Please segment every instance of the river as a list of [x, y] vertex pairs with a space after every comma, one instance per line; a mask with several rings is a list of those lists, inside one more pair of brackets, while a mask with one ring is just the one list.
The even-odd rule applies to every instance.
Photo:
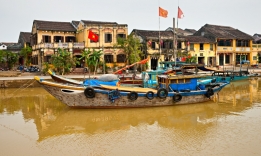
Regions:
[[147, 108], [115, 109], [72, 109], [57, 100], [42, 88], [26, 88], [0, 89], [0, 155], [55, 156], [61, 155], [66, 156], [76, 155], [97, 156], [186, 156], [218, 156], [247, 156], [245, 155], [257, 156], [261, 155], [261, 137], [260, 133], [261, 125], [261, 79], [254, 78], [249, 80], [233, 82], [227, 86], [210, 102], [195, 104], [165, 107]]

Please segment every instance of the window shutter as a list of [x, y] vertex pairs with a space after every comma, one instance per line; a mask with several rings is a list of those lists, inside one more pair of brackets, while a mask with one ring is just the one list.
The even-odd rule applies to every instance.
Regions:
[[107, 34], [105, 34], [105, 42], [107, 42], [108, 41]]
[[109, 34], [109, 42], [112, 42], [112, 34]]
[[51, 42], [51, 36], [48, 36], [48, 42]]
[[63, 44], [64, 40], [64, 37], [61, 37], [61, 41]]

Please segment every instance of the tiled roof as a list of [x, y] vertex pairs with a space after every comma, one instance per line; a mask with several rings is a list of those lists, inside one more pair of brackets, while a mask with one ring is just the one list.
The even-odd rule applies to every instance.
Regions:
[[202, 36], [184, 36], [182, 37], [186, 39], [186, 41], [189, 41], [191, 43], [214, 43], [214, 42], [207, 38]]
[[31, 32], [20, 32], [20, 36], [23, 40], [25, 42], [29, 43], [30, 42]]
[[11, 46], [17, 43], [11, 42], [1, 42], [1, 44], [3, 44], [7, 46]]
[[119, 23], [115, 22], [110, 22], [98, 21], [84, 20], [80, 20], [85, 24], [116, 24], [116, 25]]
[[169, 38], [173, 39], [173, 32], [171, 31], [164, 31], [148, 30], [143, 30], [133, 29], [132, 33], [133, 32], [134, 32], [138, 35], [142, 36], [144, 38], [159, 38], [159, 34], [161, 37], [162, 38]]
[[[244, 39], [253, 40], [253, 37], [237, 29], [233, 28], [229, 26], [225, 26], [213, 25], [208, 24], [204, 25], [201, 29], [203, 28], [206, 32], [207, 31], [212, 34], [217, 38], [221, 38], [238, 39]], [[198, 34], [196, 31], [196, 35], [199, 35], [201, 34]]]
[[22, 44], [20, 43], [2, 43], [5, 44], [7, 46], [7, 50], [12, 51], [20, 51], [22, 48]]
[[194, 29], [186, 29], [188, 28], [184, 29], [184, 30], [189, 32], [193, 34], [197, 31]]
[[46, 21], [34, 20], [34, 22], [36, 25], [38, 30], [42, 30], [57, 31], [68, 31], [73, 32], [71, 31], [76, 31], [76, 30], [70, 22], [64, 22], [50, 21]]
[[72, 21], [72, 25], [77, 29], [78, 24], [79, 26], [80, 21]]

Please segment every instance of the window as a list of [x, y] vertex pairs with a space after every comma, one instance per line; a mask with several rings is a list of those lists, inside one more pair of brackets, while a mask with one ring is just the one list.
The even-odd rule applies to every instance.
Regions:
[[173, 49], [173, 42], [169, 42], [169, 49]]
[[75, 42], [76, 41], [75, 37], [71, 36], [67, 36], [66, 38], [65, 36], [65, 42]]
[[112, 41], [112, 34], [105, 34], [105, 43], [111, 43]]
[[202, 43], [200, 43], [200, 50], [204, 50], [204, 44]]
[[152, 49], [156, 49], [156, 42], [152, 42], [151, 47]]
[[170, 49], [171, 47], [171, 42], [169, 41], [163, 41], [161, 45], [161, 48], [166, 49]]
[[213, 44], [210, 44], [210, 50], [213, 51]]
[[54, 36], [54, 42], [64, 42], [64, 37], [62, 36]]
[[182, 46], [181, 42], [178, 42], [177, 45], [177, 49], [181, 49], [182, 47]]
[[43, 35], [42, 38], [42, 42], [45, 43], [51, 43], [51, 36]]
[[109, 54], [105, 55], [104, 54], [104, 59], [106, 63], [113, 63], [113, 55]]
[[225, 55], [225, 63], [228, 64], [230, 63], [230, 55]]
[[117, 34], [117, 38], [121, 38], [126, 39], [126, 34]]
[[44, 57], [44, 62], [49, 62], [47, 63], [51, 64], [51, 55], [48, 55]]
[[126, 57], [126, 55], [124, 54], [118, 54], [117, 57], [117, 63], [125, 63]]
[[218, 46], [232, 46], [232, 40], [218, 40]]
[[192, 43], [190, 43], [190, 50], [193, 51], [194, 51], [194, 44]]

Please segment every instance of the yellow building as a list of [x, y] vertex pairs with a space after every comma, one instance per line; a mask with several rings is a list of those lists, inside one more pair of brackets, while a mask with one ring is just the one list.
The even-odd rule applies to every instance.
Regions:
[[[105, 61], [107, 66], [113, 68], [111, 67], [118, 66], [125, 66], [126, 55], [122, 49], [114, 48], [117, 43], [117, 38], [126, 38], [128, 34], [128, 28], [127, 24], [119, 24], [115, 22], [106, 22], [96, 21], [80, 20], [76, 27], [77, 31], [76, 33], [76, 37], [79, 42], [83, 42], [85, 48], [89, 48], [97, 50], [102, 50], [103, 52], [103, 56], [101, 57], [101, 61]], [[88, 37], [89, 31], [91, 31], [97, 35], [98, 35], [98, 42], [91, 41]], [[77, 55], [79, 54], [75, 53], [73, 54]]]
[[202, 27], [195, 33], [194, 32], [194, 36], [202, 36], [211, 40], [211, 41], [216, 43], [215, 47], [216, 57], [216, 64], [219, 65], [237, 65], [241, 63], [239, 62], [246, 61], [250, 61], [250, 64], [256, 64], [256, 53], [253, 53], [252, 49], [252, 45], [253, 37], [237, 29], [227, 26], [223, 26], [206, 24]]
[[196, 57], [196, 62], [199, 64], [203, 64], [209, 66], [216, 66], [216, 55], [215, 50], [216, 52], [215, 46], [215, 42], [214, 42], [207, 38], [200, 36], [184, 36], [184, 37], [186, 40], [187, 50], [189, 55]]
[[[105, 60], [108, 66], [111, 67], [116, 64], [120, 66], [124, 66], [126, 56], [122, 50], [114, 48], [114, 46], [117, 42], [117, 37], [127, 38], [126, 37], [128, 34], [128, 26], [125, 24], [119, 24], [115, 22], [86, 21], [86, 20], [68, 22], [46, 21], [34, 20], [32, 28], [31, 37], [32, 49], [32, 64], [37, 65], [42, 69], [43, 62], [50, 62], [51, 57], [57, 50], [59, 48], [65, 49], [71, 52], [73, 57], [80, 57], [83, 50], [87, 50], [88, 48], [98, 50], [102, 50], [104, 55], [102, 56], [101, 60]], [[90, 30], [99, 36], [98, 42], [93, 42], [88, 38], [88, 34]], [[76, 67], [81, 68], [81, 62], [78, 66], [77, 64]]]
[[84, 44], [80, 42], [77, 42], [76, 37], [76, 30], [70, 22], [42, 21], [38, 20], [34, 20], [31, 33], [32, 53], [32, 64], [34, 65], [38, 65], [41, 70], [44, 62], [49, 62], [50, 64], [50, 59], [52, 55], [56, 52], [58, 48], [61, 48], [66, 49], [71, 52], [75, 49], [82, 49], [84, 48]]

